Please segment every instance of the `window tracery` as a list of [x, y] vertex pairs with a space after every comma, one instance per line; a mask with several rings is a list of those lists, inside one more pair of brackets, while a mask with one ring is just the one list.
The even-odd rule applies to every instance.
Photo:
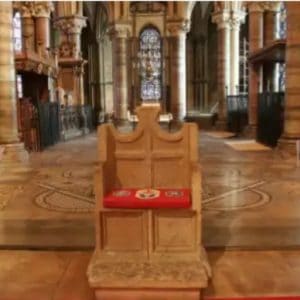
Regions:
[[161, 91], [162, 87], [161, 80], [161, 71], [162, 67], [161, 54], [161, 37], [159, 32], [155, 28], [151, 27], [147, 27], [141, 32], [140, 37], [140, 49], [138, 55], [138, 63], [140, 71], [141, 79], [141, 98], [144, 100], [157, 100], [161, 99]]

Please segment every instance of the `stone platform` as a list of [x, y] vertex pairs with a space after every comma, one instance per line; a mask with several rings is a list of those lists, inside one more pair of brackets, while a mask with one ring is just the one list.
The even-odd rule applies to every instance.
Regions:
[[95, 290], [95, 295], [97, 300], [144, 300], [148, 299], [163, 300], [180, 300], [184, 299], [193, 300], [199, 300], [201, 295], [201, 289], [207, 287], [208, 283], [207, 277], [207, 272], [204, 265], [199, 261], [176, 261], [176, 263], [166, 262], [131, 262], [117, 261], [113, 263], [102, 260], [94, 254], [89, 265], [88, 273], [89, 282], [90, 286]]

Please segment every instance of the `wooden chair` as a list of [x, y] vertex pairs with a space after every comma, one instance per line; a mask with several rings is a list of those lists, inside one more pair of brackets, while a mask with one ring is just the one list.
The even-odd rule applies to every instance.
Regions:
[[[98, 132], [99, 146], [99, 165], [96, 170], [95, 179], [96, 209], [96, 246], [87, 273], [90, 286], [95, 290], [96, 299], [106, 300], [141, 299], [160, 299], [165, 300], [200, 299], [201, 289], [205, 288], [210, 274], [210, 269], [202, 243], [201, 232], [201, 176], [198, 159], [198, 130], [196, 125], [191, 123], [185, 123], [180, 131], [173, 133], [169, 133], [161, 129], [157, 122], [159, 117], [160, 108], [156, 106], [141, 106], [136, 111], [140, 121], [135, 131], [128, 134], [121, 134], [110, 124], [101, 125]], [[177, 197], [181, 197], [180, 190], [188, 190], [190, 195], [190, 202], [183, 201], [184, 205], [180, 205], [175, 208], [169, 203], [165, 203], [166, 199], [162, 199], [159, 204], [155, 205], [155, 199], [137, 199], [128, 209], [123, 201], [107, 202], [107, 197], [115, 191], [133, 191], [132, 198], [139, 189], [153, 189], [163, 193], [167, 191], [178, 191]], [[181, 204], [180, 199], [173, 203]], [[111, 203], [115, 204], [112, 209]]]

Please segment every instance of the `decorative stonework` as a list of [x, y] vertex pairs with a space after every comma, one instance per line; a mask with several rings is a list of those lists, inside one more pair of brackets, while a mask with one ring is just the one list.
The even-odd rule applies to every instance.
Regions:
[[121, 261], [113, 264], [111, 263], [95, 259], [94, 263], [90, 264], [90, 267], [88, 271], [89, 281], [92, 287], [100, 281], [103, 286], [110, 285], [113, 287], [139, 287], [141, 284], [144, 287], [149, 287], [165, 285], [169, 283], [182, 287], [183, 284], [185, 288], [190, 285], [202, 285], [204, 287], [207, 280], [206, 269], [201, 261], [176, 261], [160, 263], [158, 262], [127, 262]]
[[27, 1], [23, 1], [25, 2], [17, 1], [19, 2], [14, 2], [13, 6], [16, 10], [20, 11], [21, 15], [23, 18], [34, 17], [45, 17], [49, 18], [52, 11], [54, 11], [54, 6], [52, 2], [50, 1], [41, 2]]
[[110, 26], [108, 29], [108, 33], [111, 38], [129, 38], [129, 37], [131, 34], [131, 28], [132, 26], [128, 24], [116, 23], [111, 25]]
[[172, 36], [178, 36], [182, 34], [186, 34], [190, 29], [190, 22], [189, 20], [179, 21], [176, 20], [176, 21], [169, 20], [167, 24], [167, 29], [171, 37]]
[[228, 10], [224, 10], [222, 11], [218, 11], [214, 13], [213, 12], [212, 18], [212, 22], [217, 24], [218, 29], [228, 28], [230, 25], [230, 12]]
[[34, 200], [36, 205], [45, 209], [53, 211], [57, 211], [75, 213], [83, 213], [92, 212], [95, 207], [95, 203], [93, 197], [87, 197], [81, 196], [76, 193], [60, 190], [56, 188], [49, 185], [39, 183], [41, 184], [37, 184], [45, 190], [37, 195]]
[[240, 11], [233, 11], [231, 15], [230, 22], [231, 28], [234, 29], [239, 29], [241, 24], [245, 22], [246, 14], [247, 13], [243, 10], [238, 10]]
[[62, 42], [59, 48], [59, 57], [62, 58], [70, 58], [74, 56], [76, 52], [76, 44], [71, 42], [69, 42], [65, 41], [67, 42]]
[[255, 1], [250, 1], [245, 3], [248, 8], [249, 12], [255, 12], [253, 11], [260, 12], [269, 11], [273, 11], [275, 12], [279, 10], [280, 5], [280, 1], [272, 1], [274, 2], [268, 1], [263, 1], [259, 2]]
[[249, 13], [254, 12], [262, 12], [266, 9], [265, 8], [264, 2], [259, 2], [253, 1], [255, 2], [249, 2], [247, 3], [247, 7], [249, 11]]
[[56, 19], [55, 23], [55, 27], [62, 31], [63, 33], [67, 35], [72, 34], [81, 34], [82, 28], [85, 27], [86, 27], [86, 22], [87, 18], [83, 16], [72, 16], [68, 17], [61, 17]]
[[33, 16], [36, 17], [45, 17], [49, 18], [52, 11], [54, 11], [54, 6], [52, 2], [50, 1], [42, 2], [36, 1], [38, 2], [32, 2], [34, 3], [34, 7]]

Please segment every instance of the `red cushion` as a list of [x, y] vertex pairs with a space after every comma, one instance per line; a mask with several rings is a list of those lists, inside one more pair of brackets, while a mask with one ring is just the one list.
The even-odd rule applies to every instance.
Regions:
[[116, 189], [107, 194], [104, 198], [104, 207], [109, 208], [186, 208], [190, 207], [190, 189], [124, 189]]

